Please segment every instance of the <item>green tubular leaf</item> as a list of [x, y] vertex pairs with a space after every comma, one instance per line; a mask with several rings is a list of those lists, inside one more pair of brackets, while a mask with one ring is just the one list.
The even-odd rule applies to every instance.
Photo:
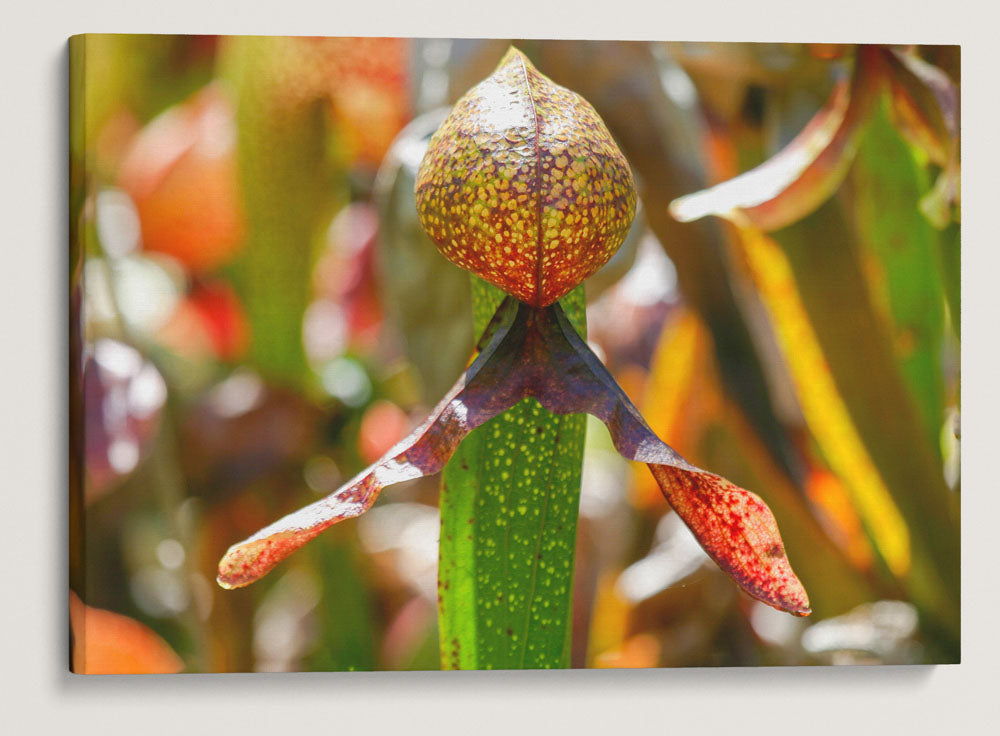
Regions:
[[[583, 415], [554, 416], [533, 399], [527, 399], [472, 432], [459, 447], [443, 472], [441, 499], [441, 532], [439, 570], [439, 623], [443, 669], [496, 669], [568, 667], [572, 606], [573, 565], [586, 420]], [[480, 335], [504, 296], [502, 291], [473, 278], [474, 330]], [[573, 291], [561, 302], [578, 333], [585, 334], [583, 286]]]

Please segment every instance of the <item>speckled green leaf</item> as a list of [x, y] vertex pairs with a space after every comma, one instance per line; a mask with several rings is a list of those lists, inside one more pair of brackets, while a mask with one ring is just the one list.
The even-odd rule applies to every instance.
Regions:
[[[471, 433], [460, 446], [443, 472], [441, 499], [441, 531], [439, 573], [439, 621], [443, 669], [500, 669], [569, 667], [573, 566], [586, 421], [583, 415], [555, 416], [533, 399], [526, 399]], [[473, 295], [476, 334], [481, 333], [504, 297], [501, 291], [474, 278]], [[563, 305], [577, 330], [585, 335], [584, 291], [580, 286], [563, 300]]]

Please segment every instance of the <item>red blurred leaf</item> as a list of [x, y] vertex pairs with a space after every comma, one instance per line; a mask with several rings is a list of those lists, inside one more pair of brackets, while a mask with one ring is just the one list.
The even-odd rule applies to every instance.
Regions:
[[243, 309], [234, 289], [226, 281], [200, 282], [193, 288], [189, 298], [202, 319], [216, 353], [222, 360], [235, 360], [245, 353], [249, 339], [249, 329]]
[[70, 619], [74, 640], [72, 661], [73, 671], [79, 674], [133, 674], [176, 673], [184, 669], [183, 661], [163, 639], [146, 626], [128, 617], [109, 611], [88, 606], [81, 601], [75, 593], [70, 592]]
[[194, 282], [190, 293], [181, 300], [171, 318], [158, 333], [159, 339], [174, 350], [192, 357], [215, 357], [222, 360], [235, 361], [245, 354], [249, 341], [249, 327], [243, 308], [235, 291], [226, 281], [199, 281]]
[[809, 614], [807, 595], [789, 565], [773, 515], [759, 497], [716, 475], [694, 467], [655, 436], [619, 386], [570, 325], [560, 305], [535, 309], [508, 297], [501, 306], [479, 342], [482, 351], [425, 423], [384, 457], [333, 494], [282, 519], [231, 548], [220, 563], [219, 583], [228, 588], [243, 586], [259, 578], [290, 553], [334, 523], [364, 513], [385, 486], [439, 471], [468, 432], [527, 397], [535, 397], [548, 411], [557, 414], [591, 413], [607, 425], [615, 446], [624, 457], [648, 464], [665, 497], [693, 532], [708, 554], [749, 594], [777, 608], [801, 615]]
[[200, 397], [184, 416], [180, 429], [183, 452], [181, 456], [185, 476], [215, 496], [272, 475], [280, 475], [282, 467], [303, 462], [315, 451], [322, 412], [297, 392], [280, 386], [265, 384], [258, 375], [246, 370], [238, 370]]
[[826, 104], [788, 145], [758, 167], [708, 189], [678, 198], [671, 203], [670, 211], [677, 220], [686, 222], [713, 215], [750, 222], [765, 231], [777, 230], [798, 220], [813, 211], [837, 189], [848, 169], [871, 104], [876, 100], [882, 74], [883, 53], [877, 46], [858, 46], [854, 72], [850, 80], [838, 83]]
[[314, 269], [313, 278], [316, 290], [320, 297], [339, 306], [343, 311], [351, 343], [365, 350], [371, 349], [377, 341], [382, 322], [382, 311], [376, 278], [375, 244], [379, 226], [378, 214], [374, 206], [365, 202], [354, 202], [344, 207], [335, 217], [328, 230], [327, 245]]
[[820, 59], [829, 60], [839, 59], [845, 56], [848, 52], [849, 47], [842, 44], [822, 43], [811, 43], [807, 45], [810, 55]]

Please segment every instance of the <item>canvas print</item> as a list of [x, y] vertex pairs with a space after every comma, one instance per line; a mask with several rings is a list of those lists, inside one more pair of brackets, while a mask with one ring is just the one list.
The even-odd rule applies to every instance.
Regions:
[[81, 35], [70, 39], [70, 502], [69, 660], [74, 673], [130, 673], [595, 668], [956, 663], [960, 661], [960, 48], [955, 46], [549, 40]]

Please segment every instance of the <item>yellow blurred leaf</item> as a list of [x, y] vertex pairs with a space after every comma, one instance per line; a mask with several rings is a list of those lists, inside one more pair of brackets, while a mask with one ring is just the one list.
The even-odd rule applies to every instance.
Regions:
[[642, 668], [657, 667], [661, 650], [659, 641], [652, 634], [640, 634], [626, 640], [621, 647], [604, 653], [596, 657], [594, 661], [594, 668]]
[[[647, 385], [643, 394], [642, 411], [651, 429], [681, 454], [687, 456], [691, 454], [691, 438], [696, 432], [697, 421], [693, 420], [690, 402], [699, 395], [692, 389], [705, 359], [707, 346], [703, 328], [693, 312], [686, 309], [666, 323], [650, 368]], [[641, 509], [662, 504], [662, 495], [654, 478], [639, 464], [632, 467], [633, 481], [630, 485], [633, 503]]]
[[779, 345], [793, 380], [806, 422], [831, 468], [844, 482], [852, 501], [875, 544], [894, 574], [901, 577], [906, 575], [910, 564], [909, 534], [905, 523], [858, 433], [841, 397], [801, 300], [787, 259], [778, 244], [759, 230], [746, 226], [739, 230], [741, 251], [774, 327]]
[[594, 601], [587, 649], [591, 659], [620, 648], [624, 640], [628, 627], [629, 617], [632, 607], [628, 601], [617, 592], [616, 583], [620, 571], [613, 570], [603, 573], [597, 584], [597, 590]]

